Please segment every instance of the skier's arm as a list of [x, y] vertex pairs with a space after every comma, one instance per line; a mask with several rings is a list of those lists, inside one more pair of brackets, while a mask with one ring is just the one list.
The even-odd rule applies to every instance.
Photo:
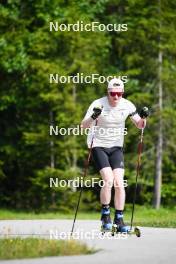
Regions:
[[81, 123], [81, 127], [84, 128], [88, 128], [94, 123], [95, 119], [97, 119], [99, 115], [100, 115], [102, 111], [102, 107], [94, 107], [92, 110], [92, 106], [90, 106], [85, 117], [84, 118]]
[[93, 123], [94, 121], [90, 116], [89, 118], [83, 119], [81, 123], [81, 127], [85, 129], [85, 128], [89, 128]]
[[133, 117], [132, 115], [131, 118], [132, 122], [136, 125], [136, 127], [140, 129], [145, 128], [146, 124], [146, 119], [140, 117], [139, 114], [136, 113]]
[[138, 113], [135, 113], [135, 114], [131, 116], [131, 119], [136, 126], [137, 127], [140, 129], [145, 128], [146, 124], [146, 119], [149, 115], [149, 109], [147, 107], [143, 107], [138, 115]]

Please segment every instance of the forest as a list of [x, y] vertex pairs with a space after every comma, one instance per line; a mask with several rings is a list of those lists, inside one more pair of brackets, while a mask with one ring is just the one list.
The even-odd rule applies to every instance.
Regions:
[[[57, 211], [69, 212], [75, 208], [80, 187], [50, 187], [50, 179], [72, 180], [83, 175], [84, 168], [88, 153], [86, 141], [86, 135], [56, 135], [50, 133], [50, 126], [67, 129], [79, 126], [90, 104], [96, 99], [105, 96], [108, 76], [121, 76], [125, 86], [125, 97], [134, 103], [139, 111], [145, 105], [151, 110], [144, 133], [144, 144], [137, 196], [137, 204], [142, 205], [150, 205], [157, 209], [161, 206], [168, 207], [174, 207], [176, 199], [176, 99], [176, 1], [160, 0], [156, 1], [140, 0], [64, 0], [1, 0], [0, 5], [0, 155], [0, 208], [15, 208], [20, 210]], [[125, 137], [125, 179], [128, 183], [126, 190], [128, 203], [132, 203], [135, 183], [137, 155], [137, 148], [141, 132], [128, 119], [126, 123], [128, 133]], [[128, 25], [119, 31], [97, 30], [93, 31], [51, 30], [50, 22], [61, 24], [76, 24], [78, 21], [87, 24], [95, 22], [106, 25]], [[96, 184], [93, 188], [84, 187], [81, 209], [89, 211], [100, 209], [99, 198], [100, 187]], [[87, 178], [100, 177], [91, 159]], [[105, 76], [101, 81], [97, 78], [92, 82], [84, 76]], [[73, 81], [76, 75], [79, 81]]]

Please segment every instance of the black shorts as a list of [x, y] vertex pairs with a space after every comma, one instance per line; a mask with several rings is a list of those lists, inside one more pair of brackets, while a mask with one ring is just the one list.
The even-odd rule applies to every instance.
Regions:
[[113, 147], [109, 148], [99, 147], [95, 147], [92, 149], [92, 153], [93, 159], [98, 170], [100, 170], [105, 167], [110, 167], [113, 169], [111, 170], [118, 168], [124, 168], [124, 161], [123, 148], [121, 147]]

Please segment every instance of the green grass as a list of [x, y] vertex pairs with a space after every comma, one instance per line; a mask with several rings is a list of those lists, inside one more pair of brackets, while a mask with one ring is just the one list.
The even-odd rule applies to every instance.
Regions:
[[[144, 226], [163, 227], [176, 227], [176, 209], [174, 208], [162, 208], [158, 210], [156, 210], [150, 207], [136, 206], [135, 209], [134, 221], [136, 225]], [[27, 213], [29, 212], [20, 212], [13, 210], [8, 210], [0, 209], [0, 220], [11, 219], [16, 219], [14, 220], [23, 219], [73, 219], [74, 215], [74, 212], [69, 214], [49, 212], [45, 213], [37, 213], [37, 214], [33, 212]], [[100, 213], [98, 212], [78, 212], [77, 218], [80, 219], [84, 219], [99, 220], [100, 218]], [[125, 216], [125, 220], [128, 224], [130, 222], [131, 212], [131, 208], [128, 204], [126, 207], [127, 208], [124, 214]], [[113, 209], [112, 211], [112, 217], [113, 215]]]
[[[152, 209], [154, 208], [141, 207], [137, 206], [135, 210], [134, 219], [135, 226], [136, 225], [142, 226], [159, 227], [176, 227], [176, 210], [175, 208], [171, 209], [162, 208], [158, 210]], [[125, 215], [126, 215], [126, 219], [127, 219], [129, 223], [131, 218], [131, 213], [129, 209], [128, 209]]]
[[29, 238], [24, 239], [18, 238], [14, 238], [16, 239], [0, 239], [0, 259], [11, 259], [32, 258], [38, 257], [55, 256], [66, 256], [73, 255], [88, 254], [95, 253], [95, 250], [89, 248], [84, 244], [80, 244], [79, 242], [72, 240], [67, 241], [61, 240], [49, 240], [45, 239]]

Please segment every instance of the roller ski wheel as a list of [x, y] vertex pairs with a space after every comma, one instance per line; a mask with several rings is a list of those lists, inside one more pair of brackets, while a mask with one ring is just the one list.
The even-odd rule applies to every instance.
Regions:
[[139, 228], [140, 227], [136, 227], [135, 226], [134, 231], [137, 237], [141, 237], [141, 232]]
[[112, 227], [111, 231], [110, 229], [108, 230], [109, 229], [104, 229], [102, 225], [101, 228], [101, 232], [103, 236], [105, 233], [111, 233], [111, 236], [115, 236], [117, 234], [121, 234], [125, 232], [119, 232], [117, 228], [117, 225], [115, 224], [113, 224]]
[[141, 232], [139, 228], [140, 227], [136, 227], [132, 230], [130, 230], [129, 234], [131, 235], [135, 234], [137, 237], [141, 237]]
[[117, 232], [117, 225], [113, 224], [111, 234], [113, 237]]

